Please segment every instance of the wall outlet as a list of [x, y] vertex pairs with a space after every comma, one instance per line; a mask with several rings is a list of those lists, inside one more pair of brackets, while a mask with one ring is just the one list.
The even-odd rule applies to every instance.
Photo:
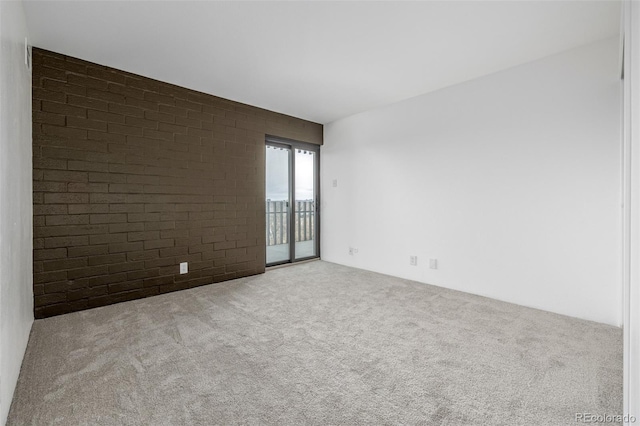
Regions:
[[417, 266], [417, 261], [418, 263], [417, 256], [410, 256], [410, 258], [409, 262], [411, 266]]
[[429, 268], [432, 269], [438, 269], [438, 260], [433, 258], [431, 259], [429, 259]]
[[180, 274], [187, 274], [188, 272], [188, 262], [184, 262], [180, 263]]
[[358, 253], [358, 249], [353, 247], [349, 247], [349, 255], [353, 255]]
[[338, 181], [337, 179], [333, 179], [332, 184], [333, 187], [337, 187], [338, 185]]

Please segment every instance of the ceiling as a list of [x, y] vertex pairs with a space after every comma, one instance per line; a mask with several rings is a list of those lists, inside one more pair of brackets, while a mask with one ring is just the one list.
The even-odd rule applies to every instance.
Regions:
[[26, 1], [25, 8], [32, 45], [241, 102], [325, 124], [340, 118], [465, 81], [579, 46], [618, 35], [621, 4], [617, 1], [477, 1], [379, 2], [279, 1], [240, 2], [170, 1]]

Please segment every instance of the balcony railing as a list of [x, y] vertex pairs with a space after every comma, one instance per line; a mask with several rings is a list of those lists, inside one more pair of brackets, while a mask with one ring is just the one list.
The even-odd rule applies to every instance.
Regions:
[[[290, 219], [289, 214], [288, 201], [280, 200], [266, 200], [266, 236], [267, 246], [285, 244], [289, 244], [289, 235]], [[294, 217], [295, 242], [307, 241], [315, 239], [315, 204], [313, 200], [298, 200], [295, 202]]]

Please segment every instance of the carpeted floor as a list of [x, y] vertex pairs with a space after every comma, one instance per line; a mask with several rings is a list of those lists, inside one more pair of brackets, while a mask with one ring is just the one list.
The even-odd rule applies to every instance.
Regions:
[[622, 334], [620, 329], [338, 265], [318, 261], [270, 271], [266, 274], [38, 321], [34, 325], [8, 422], [12, 425], [478, 425], [575, 425], [575, 413], [622, 414]]

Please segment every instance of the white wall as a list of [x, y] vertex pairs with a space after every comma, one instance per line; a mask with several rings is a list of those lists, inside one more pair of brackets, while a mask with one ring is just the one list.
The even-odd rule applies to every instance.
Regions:
[[[640, 55], [638, 51], [640, 44], [640, 5], [637, 1], [626, 0], [624, 4], [623, 17], [624, 39], [624, 179], [624, 226], [623, 230], [624, 242], [623, 246], [624, 310], [624, 406], [623, 413], [640, 419], [640, 117], [640, 93], [637, 89], [640, 84]], [[624, 424], [633, 424], [631, 421]]]
[[32, 149], [31, 76], [24, 63], [24, 40], [27, 34], [22, 2], [0, 1], [0, 425], [5, 423], [33, 320], [32, 259]]
[[[397, 276], [563, 314], [620, 326], [622, 321], [621, 246], [621, 85], [618, 68], [618, 38], [607, 40], [378, 109], [343, 119], [325, 126], [322, 153], [322, 256], [325, 260]], [[438, 258], [438, 270], [428, 268], [428, 258]], [[409, 266], [409, 255], [418, 255], [418, 267]], [[348, 255], [348, 246], [358, 248], [356, 255]]]

